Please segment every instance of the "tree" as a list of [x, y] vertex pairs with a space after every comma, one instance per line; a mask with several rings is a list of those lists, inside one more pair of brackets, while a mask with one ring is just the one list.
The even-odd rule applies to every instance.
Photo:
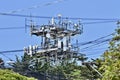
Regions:
[[102, 73], [103, 77], [102, 80], [109, 80], [107, 79], [112, 80], [120, 80], [120, 28], [119, 26], [117, 30], [116, 28], [116, 33], [112, 40], [110, 41], [110, 45], [109, 50], [105, 51], [102, 58], [101, 57], [102, 63], [101, 61], [102, 64], [100, 68], [99, 69]]
[[18, 55], [17, 57], [16, 55], [16, 62], [9, 65], [13, 67], [12, 68], [14, 71], [19, 73], [23, 75], [27, 74], [27, 70], [28, 72], [30, 70], [29, 65], [30, 67], [30, 60], [31, 58], [27, 55], [25, 55], [21, 58], [23, 59], [19, 59]]
[[3, 68], [1, 69], [5, 68], [4, 64], [4, 60], [3, 62], [2, 58], [0, 58], [0, 68]]
[[0, 68], [0, 80], [37, 80], [33, 78], [29, 78], [21, 75], [12, 71], [8, 70], [1, 70]]
[[60, 74], [61, 78], [69, 80], [82, 80], [81, 77], [82, 79], [81, 74], [80, 66], [78, 66], [76, 60], [72, 61], [68, 60], [64, 63], [64, 61], [62, 62], [57, 66], [56, 66], [54, 70], [56, 70], [53, 72], [58, 73], [59, 76]]
[[[59, 80], [63, 79], [70, 80], [92, 80], [94, 77], [93, 72], [86, 67], [87, 66], [80, 65], [80, 63], [82, 63], [86, 61], [87, 59], [85, 55], [84, 54], [80, 54], [73, 57], [74, 58], [66, 57], [61, 60], [59, 60], [56, 62], [50, 60], [46, 61], [47, 57], [48, 56], [39, 56], [35, 55], [31, 57], [29, 55], [25, 54], [24, 55], [20, 60], [16, 55], [16, 61], [12, 66], [14, 71], [19, 73], [23, 75], [35, 77], [35, 78], [43, 80], [45, 79], [52, 80]], [[40, 78], [43, 77], [42, 79]], [[79, 66], [78, 64], [79, 62]], [[58, 64], [55, 64], [56, 63]], [[33, 75], [34, 74], [36, 75]]]

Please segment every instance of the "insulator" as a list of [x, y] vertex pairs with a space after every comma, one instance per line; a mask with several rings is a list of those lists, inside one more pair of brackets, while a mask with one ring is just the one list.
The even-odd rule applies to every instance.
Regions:
[[63, 47], [63, 51], [67, 51], [67, 47]]
[[37, 48], [34, 46], [32, 46], [32, 49], [35, 50]]
[[63, 51], [66, 51], [67, 49], [67, 44], [66, 37], [63, 41]]
[[62, 41], [58, 40], [58, 48], [61, 48], [61, 42]]
[[72, 43], [68, 43], [68, 47], [71, 48], [72, 47], [71, 44]]
[[47, 32], [46, 37], [49, 38], [51, 37], [49, 32], [48, 34]]
[[41, 29], [44, 30], [44, 27], [42, 25]]
[[55, 21], [54, 23], [54, 18], [51, 19], [51, 24], [54, 25]]
[[33, 49], [31, 45], [29, 47], [29, 51], [28, 56], [29, 54], [32, 58], [33, 50]]
[[36, 46], [31, 47], [33, 48], [33, 54], [37, 53], [36, 52]]

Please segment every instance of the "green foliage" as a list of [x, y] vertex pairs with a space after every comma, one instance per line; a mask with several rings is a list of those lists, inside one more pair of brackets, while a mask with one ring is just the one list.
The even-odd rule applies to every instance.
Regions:
[[27, 71], [30, 64], [29, 63], [29, 62], [31, 58], [29, 56], [25, 55], [23, 58], [22, 56], [22, 60], [20, 60], [17, 55], [16, 58], [16, 62], [12, 64], [10, 64], [13, 68], [14, 71], [24, 75], [26, 71]]
[[99, 69], [102, 73], [103, 77], [102, 80], [120, 80], [120, 29], [116, 30], [117, 32], [117, 33], [110, 43], [110, 45], [109, 50], [107, 50], [103, 55], [102, 60], [101, 64], [102, 63], [101, 67]]
[[19, 74], [9, 70], [1, 70], [0, 68], [0, 80], [36, 80], [33, 78], [28, 78]]
[[1, 59], [3, 58], [0, 58], [0, 68], [3, 69], [5, 68], [4, 63], [5, 62]]
[[63, 63], [62, 63], [58, 66], [56, 66], [55, 71], [56, 72], [58, 72], [64, 75], [62, 76], [66, 78], [64, 79], [73, 80], [82, 80], [81, 77], [82, 79], [81, 74], [80, 66], [77, 65], [76, 62], [72, 61], [74, 62], [67, 62], [67, 63], [63, 65]]
[[29, 72], [36, 72], [40, 75], [36, 75], [32, 77], [38, 78], [40, 77], [36, 77], [41, 75], [41, 74], [45, 76], [45, 77], [48, 76], [47, 79], [49, 80], [49, 79], [51, 80], [51, 76], [54, 80], [64, 79], [71, 80], [92, 80], [94, 77], [93, 73], [86, 67], [81, 65], [78, 65], [78, 60], [80, 64], [80, 62], [83, 62], [87, 60], [88, 59], [84, 56], [86, 55], [81, 55], [77, 56], [73, 59], [66, 58], [60, 61], [61, 62], [55, 62], [57, 63], [56, 65], [53, 60], [53, 64], [51, 61], [45, 61], [45, 57], [38, 57], [34, 55], [33, 57], [27, 56], [29, 55], [24, 55], [21, 60], [16, 56], [16, 61], [12, 66], [14, 71], [19, 73], [23, 75], [31, 76], [33, 75], [29, 75]]

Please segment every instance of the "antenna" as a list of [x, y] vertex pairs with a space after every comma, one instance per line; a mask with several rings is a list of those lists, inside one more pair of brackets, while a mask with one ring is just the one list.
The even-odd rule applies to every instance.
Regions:
[[[57, 20], [53, 17], [49, 23], [48, 21], [48, 24], [37, 26], [35, 23], [34, 25], [32, 19], [30, 22], [30, 29], [31, 27], [30, 31], [31, 35], [34, 35], [38, 37], [41, 37], [41, 45], [39, 49], [37, 49], [35, 55], [39, 55], [39, 59], [40, 57], [44, 57], [47, 58], [42, 61], [48, 60], [46, 61], [55, 61], [53, 62], [57, 65], [56, 63], [60, 62], [60, 61], [68, 58], [71, 59], [73, 58], [73, 54], [78, 54], [79, 49], [77, 49], [78, 47], [79, 46], [75, 47], [77, 48], [73, 47], [72, 42], [72, 38], [74, 38], [74, 36], [83, 33], [80, 31], [82, 31], [80, 27], [81, 27], [80, 22], [78, 22], [71, 24], [70, 23], [68, 18], [62, 19], [62, 15], [60, 14], [58, 14], [58, 18]], [[31, 56], [35, 56], [33, 54], [27, 53]], [[78, 44], [78, 40], [76, 40], [76, 44]], [[31, 48], [34, 52], [34, 48], [31, 47]]]

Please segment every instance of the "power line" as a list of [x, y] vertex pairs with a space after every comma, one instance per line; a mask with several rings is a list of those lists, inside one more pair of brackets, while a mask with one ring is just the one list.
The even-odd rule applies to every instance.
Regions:
[[[78, 47], [90, 44], [98, 43], [97, 44], [104, 42], [110, 41], [111, 39], [112, 38], [107, 39], [103, 39], [106, 38], [114, 34], [115, 34], [115, 32], [110, 34], [109, 34], [105, 36], [99, 38], [91, 41], [78, 43], [77, 45], [80, 45]], [[22, 49], [18, 49], [20, 50], [12, 50], [4, 51], [0, 51], [0, 55], [2, 53], [4, 53], [17, 52], [23, 52], [25, 50]], [[75, 45], [77, 44], [72, 44]], [[104, 40], [101, 40], [102, 39]]]
[[106, 21], [102, 21], [92, 22], [85, 22], [80, 24], [86, 24], [84, 25], [89, 24], [97, 24], [106, 23], [110, 23], [117, 22], [117, 20], [113, 20], [109, 21], [110, 20]]
[[25, 50], [21, 49], [18, 49], [20, 50], [10, 50], [4, 51], [0, 51], [0, 54], [6, 53], [10, 53], [13, 52], [14, 53], [19, 52], [23, 52]]
[[[85, 23], [85, 25], [90, 24], [97, 24], [102, 23], [106, 23], [117, 22], [115, 21], [101, 21], [97, 22], [85, 22], [80, 24], [84, 25]], [[25, 29], [25, 27], [3, 27], [5, 28], [0, 28], [0, 30], [7, 30], [20, 29]], [[28, 27], [28, 26], [27, 25], [27, 27]]]
[[109, 47], [105, 47], [99, 48], [98, 47], [96, 48], [88, 50], [84, 50], [80, 52], [90, 52], [99, 51], [103, 50], [102, 51], [107, 49]]
[[100, 47], [102, 45], [103, 47], [104, 43], [105, 45], [107, 41], [108, 42], [107, 40], [106, 42], [102, 42], [91, 45], [81, 49], [81, 51], [86, 51], [95, 47], [96, 49], [96, 47]]
[[[108, 37], [112, 35], [113, 35], [113, 33], [102, 37], [95, 40], [82, 43], [81, 44], [85, 45], [92, 44], [90, 43], [95, 44], [92, 46], [97, 45], [103, 43], [110, 40], [106, 39], [103, 39]], [[25, 50], [21, 49], [17, 49], [19, 50], [13, 50], [1, 51], [0, 54], [4, 56], [10, 60], [13, 60], [8, 57], [8, 55], [7, 57], [5, 53], [10, 53], [23, 52]], [[88, 45], [87, 49], [89, 47]], [[79, 44], [79, 43], [78, 42], [78, 44]], [[39, 49], [40, 49], [40, 48], [39, 47]]]
[[105, 48], [98, 48], [97, 46], [97, 49], [93, 49], [81, 51], [81, 53], [87, 54], [85, 55], [88, 56], [93, 56], [98, 55], [103, 53], [100, 52], [104, 52], [108, 49], [104, 47]]
[[0, 15], [11, 16], [18, 17], [22, 17], [26, 18], [27, 17], [32, 18], [30, 17], [35, 18], [40, 18], [47, 19], [51, 19], [53, 17], [42, 16], [38, 16], [28, 15], [16, 14], [4, 13], [0, 13]]
[[[95, 57], [99, 55], [101, 55], [101, 53], [97, 54], [90, 53], [92, 54], [88, 54], [87, 57]], [[97, 51], [96, 53], [98, 53]]]
[[22, 49], [18, 49], [20, 50], [11, 50], [5, 51], [1, 51], [0, 54], [5, 53], [17, 52], [23, 52], [25, 50]]
[[35, 9], [39, 8], [43, 6], [48, 6], [59, 3], [64, 1], [68, 1], [66, 0], [57, 0], [43, 4], [35, 5], [31, 7], [23, 9], [14, 10], [7, 13], [12, 13], [21, 12], [29, 10]]
[[102, 37], [92, 41], [89, 41], [84, 43], [80, 43], [76, 44], [80, 46], [78, 47], [81, 47], [87, 45], [91, 45], [86, 47], [85, 47], [79, 50], [84, 51], [89, 51], [87, 50], [91, 49], [95, 47], [96, 49], [97, 46], [100, 47], [102, 43], [102, 47], [104, 43], [105, 45], [107, 41], [108, 42], [113, 38], [104, 39], [106, 38], [114, 34], [116, 34], [114, 33], [116, 32], [112, 33], [108, 35]]
[[10, 52], [14, 53], [17, 52], [21, 52], [25, 51], [21, 49], [19, 50], [14, 50], [2, 51], [0, 53], [2, 55], [6, 58], [10, 60], [11, 61], [15, 61], [13, 59], [7, 56], [5, 56], [7, 55], [3, 53], [12, 53]]
[[6, 58], [12, 61], [13, 61], [11, 58], [2, 53], [0, 53], [2, 55]]
[[[106, 38], [110, 36], [111, 36], [117, 32], [113, 32], [113, 33], [107, 35], [94, 40], [93, 40], [86, 42], [82, 42], [77, 44], [79, 47], [82, 46], [90, 44], [92, 44], [104, 41], [109, 41], [111, 39], [105, 39], [103, 38]], [[103, 39], [104, 39], [105, 40], [101, 40]], [[74, 43], [74, 45], [75, 45], [75, 44]]]
[[[62, 17], [60, 18], [65, 19], [78, 20], [96, 20], [103, 21], [100, 23], [107, 23], [105, 22], [104, 22], [104, 21], [106, 21], [111, 22], [115, 22], [120, 20], [120, 19], [116, 18], [106, 19], [108, 18], [83, 18], [75, 17], [77, 18], [73, 17]], [[38, 16], [28, 15], [20, 14], [16, 14], [6, 13], [0, 12], [0, 15], [8, 16], [21, 17], [27, 18], [26, 17], [32, 18], [30, 17], [35, 18], [49, 19], [53, 18], [53, 17], [49, 16]], [[54, 18], [55, 19], [60, 19], [58, 17], [54, 17]], [[96, 23], [98, 22], [94, 22], [92, 23]], [[87, 23], [86, 22], [86, 24], [87, 24]]]
[[16, 29], [25, 29], [25, 27], [6, 27], [4, 28], [0, 28], [0, 30], [8, 30], [11, 29], [9, 30]]
[[106, 40], [96, 41], [96, 40], [85, 42], [78, 43], [77, 45], [79, 45], [79, 47], [82, 46], [92, 44], [97, 44], [101, 42], [105, 42], [110, 40], [112, 39], [104, 39]]
[[[4, 53], [12, 53], [21, 52], [25, 51], [22, 49], [18, 49], [20, 50], [14, 50], [2, 51], [0, 53], [2, 55], [10, 60], [12, 60], [12, 59], [5, 55], [7, 54]], [[82, 50], [82, 52], [84, 51], [86, 50]], [[91, 56], [93, 54], [92, 52]], [[90, 45], [89, 47], [91, 47]], [[87, 46], [86, 48], [88, 48]], [[83, 49], [85, 49], [84, 47]], [[100, 43], [99, 42], [99, 44], [100, 44]], [[89, 50], [88, 49], [88, 51], [89, 51]], [[95, 51], [95, 50], [94, 49], [94, 51]], [[89, 53], [89, 55], [90, 55], [90, 54]]]

